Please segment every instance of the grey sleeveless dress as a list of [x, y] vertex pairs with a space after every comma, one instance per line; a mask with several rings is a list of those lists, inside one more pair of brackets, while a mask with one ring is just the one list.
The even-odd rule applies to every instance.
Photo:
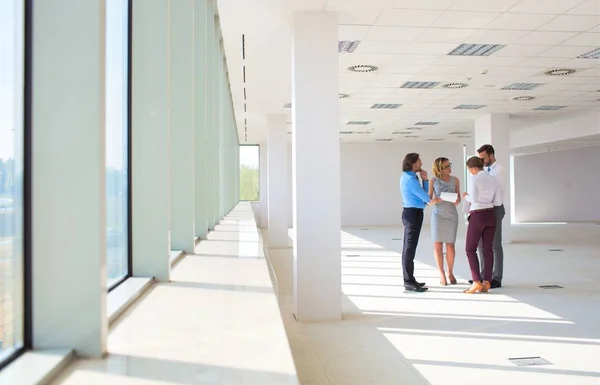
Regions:
[[[443, 201], [433, 206], [432, 211], [431, 223], [432, 239], [433, 242], [455, 243], [457, 238], [458, 218], [458, 212], [456, 207], [453, 203]], [[435, 196], [439, 197], [442, 192], [457, 193], [456, 188], [456, 178], [452, 176], [448, 182], [442, 180], [437, 178], [433, 178], [434, 182], [433, 188]]]

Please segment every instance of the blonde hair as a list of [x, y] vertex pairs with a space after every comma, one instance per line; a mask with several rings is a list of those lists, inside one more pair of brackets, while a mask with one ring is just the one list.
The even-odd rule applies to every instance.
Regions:
[[434, 162], [432, 168], [433, 173], [435, 177], [440, 178], [441, 178], [444, 167], [443, 166], [444, 162], [448, 161], [450, 160], [444, 157], [438, 157]]

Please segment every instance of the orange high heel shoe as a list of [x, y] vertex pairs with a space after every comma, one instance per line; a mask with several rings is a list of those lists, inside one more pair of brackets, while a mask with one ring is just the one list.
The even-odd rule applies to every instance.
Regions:
[[487, 281], [484, 281], [482, 285], [482, 289], [481, 291], [482, 293], [486, 293], [490, 290], [491, 286], [491, 282]]
[[484, 288], [483, 284], [482, 283], [478, 281], [474, 281], [472, 285], [468, 290], [464, 290], [464, 293], [468, 294], [472, 294], [481, 293]]

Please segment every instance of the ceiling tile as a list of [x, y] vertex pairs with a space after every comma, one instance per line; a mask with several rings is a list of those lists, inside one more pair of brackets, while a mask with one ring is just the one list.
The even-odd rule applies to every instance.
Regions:
[[556, 66], [564, 62], [565, 62], [565, 58], [550, 58], [534, 57], [536, 58], [531, 58], [519, 64], [519, 66], [532, 67], [551, 67]]
[[395, 74], [415, 74], [419, 73], [424, 70], [427, 66], [419, 65], [415, 66], [405, 65], [390, 65], [386, 67], [382, 73]]
[[327, 7], [326, 10], [329, 11], [337, 12], [338, 18], [338, 24], [343, 25], [373, 25], [380, 15], [383, 9], [384, 8], [379, 7], [373, 8], [363, 7], [359, 8], [357, 7], [353, 8], [347, 7]]
[[429, 26], [441, 15], [442, 11], [416, 10], [385, 9], [375, 23], [375, 25], [384, 26], [424, 27]]
[[456, 43], [410, 43], [405, 49], [403, 53], [408, 54], [440, 54], [438, 55], [446, 54], [452, 51], [456, 47]]
[[540, 27], [539, 30], [548, 31], [572, 31], [574, 32], [579, 31], [581, 32], [586, 31], [598, 24], [599, 20], [598, 16], [584, 16], [566, 15], [562, 15], [547, 23]]
[[414, 9], [429, 10], [445, 10], [456, 0], [421, 0], [417, 1], [413, 0], [389, 0], [388, 6], [392, 8]]
[[521, 0], [505, 0], [501, 1], [495, 0], [458, 0], [449, 8], [452, 10], [482, 11], [489, 12], [504, 12], [508, 10]]
[[472, 12], [451, 11], [447, 11], [432, 24], [433, 27], [448, 28], [464, 28], [477, 29], [485, 27], [500, 16], [500, 13]]
[[600, 33], [600, 24], [588, 30], [588, 32]]
[[338, 40], [363, 40], [369, 31], [371, 27], [370, 26], [348, 25], [338, 25]]
[[569, 32], [534, 31], [519, 39], [518, 44], [527, 45], [555, 45], [577, 36], [577, 32]]
[[356, 52], [352, 54], [340, 54], [338, 57], [340, 68], [345, 69], [353, 65], [374, 65], [380, 68], [390, 63], [398, 56], [393, 54], [361, 54]]
[[573, 9], [569, 10], [566, 14], [581, 15], [600, 15], [600, 5], [597, 0], [588, 0]]
[[367, 41], [363, 41], [358, 47], [355, 52], [359, 54], [398, 54], [403, 52], [410, 43], [402, 42], [378, 41], [373, 41], [369, 40]]
[[536, 56], [538, 54], [551, 48], [551, 46], [543, 45], [508, 45], [495, 53], [494, 57], [524, 57], [524, 58]]
[[558, 14], [561, 14], [581, 4], [585, 0], [545, 0], [541, 3], [540, 0], [522, 0], [514, 7], [509, 12], [524, 13]]
[[439, 66], [435, 65], [437, 66], [430, 66], [420, 72], [421, 75], [430, 74], [457, 74], [462, 73], [466, 70], [464, 66]]
[[512, 31], [490, 30], [480, 30], [475, 32], [472, 36], [465, 40], [465, 43], [476, 44], [488, 44], [486, 43], [495, 44], [511, 44], [517, 42], [520, 44], [520, 39], [524, 36], [530, 32], [528, 31]]
[[446, 54], [442, 55], [400, 55], [396, 57], [392, 64], [399, 65], [429, 65], [434, 63]]
[[600, 33], [591, 33], [585, 32], [587, 33], [582, 33], [574, 37], [561, 43], [561, 45], [578, 46], [596, 46], [600, 47]]
[[591, 68], [596, 66], [600, 63], [600, 59], [583, 59], [575, 58], [577, 59], [572, 59], [565, 62], [561, 63], [561, 67], [574, 68]]
[[473, 67], [477, 67], [482, 69], [491, 66], [510, 66], [517, 65], [524, 61], [527, 58], [511, 57], [498, 57], [494, 55], [485, 57], [454, 56], [447, 55], [440, 58], [435, 64], [438, 65], [451, 65]]
[[487, 26], [487, 29], [521, 30], [534, 30], [547, 23], [555, 17], [554, 15], [521, 14], [512, 13], [508, 13], [503, 15]]
[[373, 26], [369, 31], [365, 38], [365, 39], [369, 40], [392, 41], [400, 41], [409, 42], [414, 40], [421, 32], [425, 30], [424, 28], [404, 27], [395, 27]]
[[523, 67], [516, 66], [512, 67], [490, 67], [488, 70], [488, 74], [494, 76], [498, 75], [499, 76], [514, 76], [512, 75], [521, 76], [535, 76], [540, 74], [544, 72], [547, 68], [537, 67]]
[[540, 57], [568, 58], [575, 58], [596, 48], [597, 47], [583, 47], [561, 46], [555, 46], [543, 52], [538, 55]]
[[415, 42], [446, 42], [461, 43], [474, 34], [475, 30], [471, 29], [464, 29], [442, 28], [427, 28], [416, 37]]

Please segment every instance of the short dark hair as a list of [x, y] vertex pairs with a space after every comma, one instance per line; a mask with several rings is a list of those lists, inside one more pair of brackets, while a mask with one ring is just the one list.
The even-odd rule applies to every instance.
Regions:
[[468, 168], [474, 168], [483, 169], [484, 165], [484, 160], [476, 156], [472, 156], [474, 157], [469, 158], [466, 164]]
[[410, 153], [405, 156], [402, 167], [403, 172], [413, 171], [413, 166], [419, 159], [420, 155], [416, 153]]
[[484, 145], [480, 147], [477, 151], [478, 154], [485, 152], [488, 156], [491, 155], [495, 155], [495, 151], [493, 146], [489, 144], [484, 144]]

